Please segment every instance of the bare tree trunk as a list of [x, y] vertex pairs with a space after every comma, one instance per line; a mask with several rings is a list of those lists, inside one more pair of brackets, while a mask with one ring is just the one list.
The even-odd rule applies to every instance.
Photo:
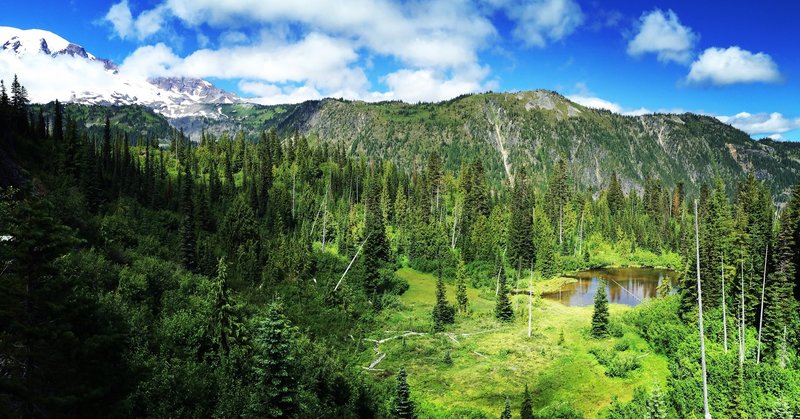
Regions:
[[563, 247], [563, 234], [562, 232], [563, 230], [562, 226], [563, 222], [563, 205], [560, 205], [559, 212], [559, 245]]
[[292, 171], [292, 217], [296, 216], [295, 215], [295, 205], [296, 175], [294, 168]]
[[708, 401], [708, 393], [706, 365], [703, 321], [702, 300], [701, 280], [700, 276], [699, 243], [699, 234], [697, 204], [696, 199], [694, 203], [695, 221], [696, 245], [696, 261], [697, 283], [698, 307], [698, 316], [700, 340], [701, 352], [702, 381], [703, 385], [704, 418], [711, 419]]
[[786, 354], [787, 338], [786, 333], [787, 335], [787, 329], [786, 325], [784, 325], [783, 338], [781, 354], [781, 363], [780, 361], [781, 368], [785, 368], [786, 366]]
[[762, 289], [760, 307], [759, 320], [758, 335], [757, 358], [757, 364], [760, 364], [761, 345], [761, 341], [763, 322], [764, 304], [766, 275], [768, 254], [768, 243], [765, 249], [765, 258], [763, 276], [762, 285]]
[[727, 327], [726, 313], [725, 292], [724, 259], [723, 255], [721, 259], [722, 274], [721, 279], [722, 277], [722, 304], [723, 326], [724, 346], [724, 350], [727, 354], [728, 350]]
[[580, 226], [579, 243], [578, 256], [582, 256], [582, 237], [583, 233], [584, 215], [583, 210], [582, 209], [581, 215]]
[[451, 249], [455, 249], [456, 239], [456, 228], [458, 216], [458, 207], [454, 205], [453, 216], [453, 223], [452, 234], [451, 245]]
[[515, 291], [514, 295], [515, 299], [515, 311], [519, 310], [518, 309], [519, 303], [519, 298], [518, 293], [520, 276], [521, 272], [521, 259], [518, 259], [518, 265], [515, 284]]
[[326, 188], [326, 192], [324, 200], [324, 206], [322, 236], [321, 248], [323, 253], [325, 252], [326, 236], [326, 231], [327, 209], [327, 200], [328, 194], [330, 187], [330, 182]]
[[745, 314], [744, 291], [744, 277], [743, 258], [741, 264], [741, 282], [740, 286], [741, 296], [741, 302], [740, 335], [739, 359], [740, 363], [740, 369], [743, 365], [745, 353], [745, 334], [746, 330], [745, 325]]
[[353, 257], [343, 274], [339, 281], [337, 283], [334, 289], [334, 293], [337, 290], [345, 276], [348, 272], [354, 262], [371, 234], [369, 234], [362, 243], [357, 250], [356, 254]]
[[530, 339], [531, 335], [532, 323], [532, 290], [533, 268], [533, 263], [531, 263], [530, 277], [529, 282], [529, 305], [528, 310], [529, 308], [528, 325], [528, 336]]

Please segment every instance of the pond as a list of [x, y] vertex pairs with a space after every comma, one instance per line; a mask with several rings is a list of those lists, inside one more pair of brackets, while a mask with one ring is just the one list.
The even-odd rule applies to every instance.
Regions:
[[678, 284], [678, 276], [677, 272], [665, 269], [643, 268], [603, 268], [579, 272], [572, 277], [578, 281], [562, 286], [560, 291], [543, 294], [544, 298], [560, 302], [569, 306], [588, 306], [593, 304], [595, 294], [601, 279], [606, 281], [606, 293], [611, 303], [635, 306], [648, 298], [655, 298], [658, 294], [658, 287], [667, 280], [674, 290]]

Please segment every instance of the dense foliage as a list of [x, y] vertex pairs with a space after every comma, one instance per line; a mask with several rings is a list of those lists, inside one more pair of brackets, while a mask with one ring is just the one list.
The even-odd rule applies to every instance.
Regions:
[[[496, 295], [496, 317], [506, 323], [518, 313], [509, 299], [525, 269], [547, 279], [565, 272], [606, 265], [662, 265], [683, 271], [686, 278], [679, 294], [645, 305], [625, 319], [670, 361], [668, 388], [641, 390], [630, 403], [615, 402], [608, 411], [613, 417], [690, 416], [702, 411], [697, 328], [693, 222], [684, 185], [671, 178], [646, 177], [641, 195], [613, 175], [600, 191], [586, 188], [566, 159], [547, 159], [548, 177], [535, 167], [517, 169], [512, 180], [500, 181], [477, 152], [467, 161], [442, 151], [411, 167], [389, 154], [383, 159], [368, 151], [293, 133], [204, 133], [197, 144], [175, 129], [161, 142], [143, 126], [135, 137], [137, 118], [120, 119], [111, 108], [101, 129], [78, 122], [87, 111], [58, 104], [29, 107], [23, 86], [14, 81], [10, 96], [0, 91], [0, 157], [4, 170], [0, 225], [0, 416], [88, 417], [105, 416], [168, 417], [334, 417], [413, 416], [416, 408], [404, 369], [377, 377], [353, 364], [380, 312], [394, 309], [408, 285], [394, 273], [402, 265], [439, 274], [430, 329], [443, 332], [468, 311], [467, 285]], [[800, 187], [795, 190], [776, 218], [769, 187], [751, 175], [730, 192], [721, 176], [699, 192], [700, 261], [706, 323], [711, 409], [715, 417], [800, 410], [798, 298], [800, 294]], [[614, 333], [602, 291], [590, 334]], [[598, 353], [612, 374], [623, 376], [638, 364]], [[575, 417], [577, 413], [564, 404], [537, 411], [537, 417]], [[456, 280], [456, 306], [447, 302], [446, 282]], [[596, 119], [571, 128], [582, 132], [596, 127]], [[526, 391], [524, 413], [529, 417], [531, 397]]]

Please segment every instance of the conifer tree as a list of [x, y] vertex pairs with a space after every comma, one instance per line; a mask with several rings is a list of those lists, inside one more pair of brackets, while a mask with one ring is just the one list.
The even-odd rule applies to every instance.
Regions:
[[107, 115], [105, 122], [101, 152], [102, 170], [104, 174], [108, 173], [111, 168], [111, 137], [110, 120]]
[[607, 192], [607, 199], [609, 211], [612, 217], [622, 213], [625, 203], [625, 197], [615, 171], [611, 176], [611, 180]]
[[500, 419], [511, 419], [512, 415], [510, 403], [508, 399], [506, 398], [504, 406], [504, 408], [501, 414]]
[[533, 412], [533, 407], [531, 397], [527, 383], [526, 382], [520, 413], [520, 419], [534, 419]]
[[466, 273], [464, 264], [463, 260], [459, 257], [456, 270], [456, 299], [458, 311], [461, 313], [466, 313], [468, 309], [468, 301], [466, 279]]
[[442, 276], [441, 261], [439, 265], [436, 292], [436, 302], [432, 312], [433, 328], [436, 333], [444, 330], [445, 325], [454, 323], [454, 308], [449, 303], [446, 298], [446, 288]]
[[382, 214], [380, 206], [380, 191], [381, 189], [379, 180], [376, 178], [370, 182], [369, 191], [366, 197], [366, 217], [364, 229], [365, 239], [365, 244], [363, 248], [363, 261], [365, 269], [365, 288], [369, 294], [375, 295], [379, 290], [377, 289], [381, 273], [380, 271], [384, 268], [389, 259], [389, 247], [386, 237]]
[[648, 414], [650, 419], [665, 419], [668, 417], [667, 412], [667, 401], [664, 394], [659, 386], [656, 386], [653, 390], [646, 404]]
[[594, 301], [594, 309], [592, 319], [591, 335], [596, 338], [604, 338], [608, 336], [609, 313], [608, 310], [608, 302], [606, 294], [606, 286], [604, 281], [601, 281], [598, 286]]
[[180, 259], [183, 266], [188, 270], [193, 271], [196, 266], [196, 240], [194, 215], [193, 188], [194, 181], [190, 169], [190, 165], [188, 161], [184, 165], [183, 177], [181, 185], [181, 207], [182, 219], [180, 231], [181, 238], [180, 247]]
[[550, 222], [547, 219], [544, 213], [540, 208], [536, 208], [534, 215], [534, 231], [533, 235], [536, 248], [535, 269], [541, 273], [544, 278], [549, 278], [557, 274], [558, 270], [557, 255], [556, 249], [557, 245], [556, 241], [556, 237]]
[[508, 252], [510, 260], [521, 266], [528, 266], [533, 257], [532, 226], [532, 221], [530, 192], [524, 171], [519, 171], [515, 177], [511, 206], [511, 224], [508, 230]]
[[410, 395], [410, 388], [407, 382], [407, 376], [405, 368], [401, 368], [397, 374], [395, 399], [393, 405], [393, 417], [401, 419], [412, 419], [416, 417], [414, 404], [411, 400]]
[[273, 302], [269, 306], [265, 315], [256, 320], [253, 342], [253, 364], [252, 371], [255, 381], [248, 406], [247, 416], [251, 417], [268, 418], [291, 417], [297, 413], [299, 404], [294, 349], [295, 341], [294, 336], [295, 332], [290, 322], [285, 316], [281, 303]]
[[498, 294], [496, 298], [495, 315], [496, 318], [502, 321], [510, 321], [513, 317], [513, 309], [509, 299], [505, 272], [505, 270], [501, 265], [500, 269], [499, 288]]
[[783, 342], [783, 330], [791, 320], [791, 313], [797, 308], [797, 302], [793, 297], [797, 267], [795, 263], [796, 254], [800, 243], [795, 241], [798, 236], [798, 219], [800, 219], [800, 193], [795, 186], [792, 198], [781, 213], [781, 227], [773, 253], [773, 264], [775, 271], [769, 274], [765, 291], [763, 338], [766, 349], [765, 353], [777, 354]]
[[214, 339], [218, 347], [218, 353], [221, 357], [226, 355], [230, 352], [231, 348], [237, 345], [242, 339], [242, 327], [234, 303], [229, 296], [228, 273], [228, 266], [224, 257], [219, 259], [217, 267], [217, 276], [214, 282], [213, 321]]

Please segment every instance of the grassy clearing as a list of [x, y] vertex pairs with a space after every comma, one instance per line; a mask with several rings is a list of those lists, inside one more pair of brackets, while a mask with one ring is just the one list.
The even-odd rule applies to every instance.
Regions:
[[[507, 324], [494, 320], [494, 292], [468, 288], [471, 313], [457, 316], [456, 322], [445, 333], [431, 334], [430, 315], [435, 297], [435, 277], [404, 267], [397, 274], [409, 282], [410, 288], [401, 298], [402, 308], [386, 310], [380, 316], [385, 328], [376, 331], [369, 337], [379, 340], [398, 335], [405, 331], [427, 333], [384, 341], [378, 349], [387, 356], [374, 368], [394, 372], [404, 365], [408, 371], [413, 397], [419, 406], [423, 417], [438, 417], [479, 413], [492, 417], [499, 415], [506, 397], [510, 399], [517, 415], [525, 383], [529, 385], [536, 409], [560, 403], [567, 403], [589, 417], [594, 417], [616, 397], [629, 401], [636, 386], [650, 387], [657, 383], [664, 386], [668, 371], [666, 359], [653, 354], [647, 343], [624, 324], [614, 324], [616, 337], [600, 340], [591, 339], [587, 334], [592, 311], [592, 307], [570, 307], [535, 297], [532, 338], [527, 337], [527, 295], [512, 296], [512, 303], [517, 305], [513, 298], [519, 298], [516, 319]], [[590, 351], [637, 359], [642, 365], [624, 378], [611, 378], [606, 375], [606, 369]], [[557, 278], [536, 283], [536, 292], [547, 291], [570, 279]], [[376, 359], [373, 344], [368, 342], [360, 357], [364, 367]], [[630, 308], [620, 305], [610, 305], [612, 322]], [[448, 300], [455, 301], [455, 288], [448, 285]], [[452, 361], [449, 366], [445, 361], [445, 355], [449, 351]], [[563, 329], [563, 343], [558, 344]], [[384, 374], [374, 373], [377, 380]]]

